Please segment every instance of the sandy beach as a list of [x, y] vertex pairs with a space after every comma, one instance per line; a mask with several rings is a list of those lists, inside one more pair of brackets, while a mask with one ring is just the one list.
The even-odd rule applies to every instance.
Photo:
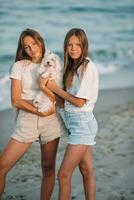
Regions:
[[[94, 168], [96, 176], [97, 186], [97, 200], [134, 200], [134, 88], [127, 88], [125, 89], [115, 89], [100, 91], [98, 101], [94, 112], [98, 122], [99, 127], [99, 131], [96, 140], [96, 144], [94, 147]], [[41, 177], [40, 156], [40, 152], [39, 143], [35, 142], [29, 150], [21, 160], [17, 164], [12, 170], [9, 174], [7, 178], [7, 182], [5, 192], [3, 196], [3, 200], [39, 200]], [[7, 142], [13, 130], [15, 112], [11, 109], [10, 110], [0, 111], [0, 152]], [[83, 190], [82, 185], [82, 179], [77, 168], [73, 175], [72, 186], [72, 199], [80, 200], [84, 200]], [[57, 163], [56, 172], [57, 172], [62, 160], [66, 145], [67, 139], [64, 135], [61, 139], [60, 144], [58, 150], [57, 159]], [[58, 183], [56, 178], [55, 189], [53, 195], [52, 200], [57, 200], [58, 187]]]

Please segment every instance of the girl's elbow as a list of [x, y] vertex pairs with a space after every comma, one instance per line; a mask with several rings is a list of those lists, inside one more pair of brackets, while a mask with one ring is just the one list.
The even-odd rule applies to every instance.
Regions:
[[19, 108], [20, 106], [20, 100], [12, 100], [11, 102], [13, 107]]

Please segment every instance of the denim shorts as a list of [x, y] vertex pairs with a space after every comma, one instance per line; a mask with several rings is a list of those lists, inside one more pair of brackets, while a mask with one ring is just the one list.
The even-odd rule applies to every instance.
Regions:
[[93, 145], [97, 142], [95, 142], [95, 138], [97, 133], [98, 127], [97, 122], [92, 112], [85, 112], [77, 113], [66, 112], [65, 110], [65, 119], [66, 126], [68, 130], [69, 139], [68, 143], [71, 144], [80, 144], [89, 145]]

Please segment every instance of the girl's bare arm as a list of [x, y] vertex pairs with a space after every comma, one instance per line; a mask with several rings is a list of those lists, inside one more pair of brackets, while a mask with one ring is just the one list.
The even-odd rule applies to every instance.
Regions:
[[21, 90], [22, 92], [21, 85], [21, 81], [16, 79], [11, 79], [11, 102], [13, 106], [19, 109], [26, 110], [24, 111], [30, 112], [36, 114], [40, 116], [47, 116], [55, 112], [55, 105], [50, 111], [43, 113], [38, 112], [37, 108], [33, 106], [32, 102], [21, 99]]
[[47, 81], [48, 83], [49, 78], [43, 79], [45, 78], [39, 78], [38, 82], [39, 84], [40, 89], [49, 97], [52, 102], [55, 102], [56, 100], [55, 94], [49, 89], [46, 87]]
[[86, 100], [81, 98], [76, 97], [70, 94], [59, 87], [57, 85], [55, 82], [56, 81], [51, 80], [53, 81], [48, 81], [47, 86], [50, 90], [65, 100], [66, 100], [78, 107], [81, 107], [85, 104]]

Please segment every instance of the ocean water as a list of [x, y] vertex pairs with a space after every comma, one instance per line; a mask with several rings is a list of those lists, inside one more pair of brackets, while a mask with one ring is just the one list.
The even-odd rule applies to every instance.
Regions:
[[125, 1], [119, 0], [114, 0], [110, 1], [104, 0], [67, 0], [69, 1], [61, 0], [31, 0], [12, 0], [0, 0], [0, 110], [10, 107], [10, 81], [8, 77], [8, 73], [11, 66], [13, 64], [19, 36], [22, 30], [29, 27], [38, 30], [44, 39], [47, 49], [50, 49], [56, 53], [62, 58], [63, 56], [63, 43], [66, 32], [71, 28], [76, 27], [81, 27], [86, 31], [89, 41], [89, 54], [91, 58], [97, 65], [100, 75], [100, 89], [104, 89], [128, 87], [134, 87], [134, 81], [133, 77], [134, 69], [134, 0], [129, 0]]

